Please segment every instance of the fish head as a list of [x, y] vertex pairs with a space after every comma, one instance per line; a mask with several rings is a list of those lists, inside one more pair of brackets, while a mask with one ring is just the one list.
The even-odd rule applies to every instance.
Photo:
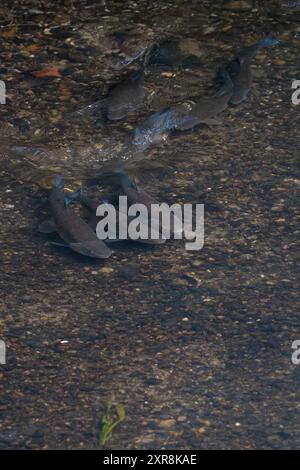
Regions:
[[238, 88], [234, 88], [234, 90], [229, 102], [231, 103], [229, 104], [237, 105], [244, 101], [247, 97], [249, 90], [249, 88], [242, 88], [236, 87]]
[[63, 179], [61, 175], [56, 175], [55, 178], [55, 189], [57, 189], [62, 190], [63, 188]]

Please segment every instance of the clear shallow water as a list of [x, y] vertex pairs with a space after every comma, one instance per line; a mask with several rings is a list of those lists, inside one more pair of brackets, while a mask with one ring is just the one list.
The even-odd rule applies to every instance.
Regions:
[[[152, 10], [140, 2], [110, 2], [110, 8], [82, 1], [74, 8], [49, 9], [43, 1], [40, 14], [27, 3], [3, 12], [1, 78], [8, 83], [8, 104], [1, 107], [1, 184], [2, 295], [1, 336], [7, 341], [7, 365], [0, 368], [2, 386], [0, 440], [2, 448], [96, 448], [107, 400], [112, 396], [126, 408], [126, 421], [115, 430], [110, 445], [114, 448], [295, 448], [299, 447], [298, 400], [299, 369], [290, 362], [291, 343], [298, 336], [296, 246], [297, 235], [298, 156], [297, 121], [299, 109], [291, 104], [291, 80], [298, 79], [299, 15], [267, 1], [244, 10], [227, 10], [222, 2], [163, 2], [153, 2]], [[53, 173], [63, 173], [70, 188], [121, 159], [128, 161], [128, 169], [152, 195], [165, 202], [205, 202], [206, 241], [203, 251], [188, 254], [181, 241], [173, 241], [154, 249], [127, 244], [116, 247], [113, 257], [103, 264], [53, 246], [36, 230], [38, 222], [47, 215], [47, 192]], [[189, 97], [203, 96], [213, 91], [213, 77], [221, 62], [227, 64], [240, 44], [250, 44], [270, 31], [289, 43], [283, 47], [264, 50], [253, 61], [254, 83], [248, 101], [223, 113], [221, 125], [172, 135], [164, 145], [148, 149], [143, 155], [132, 154], [130, 140], [134, 126], [150, 113]], [[129, 48], [116, 52], [109, 33], [128, 29], [139, 38], [133, 45], [169, 35], [199, 40], [203, 67], [192, 69], [150, 68], [144, 81], [150, 97], [143, 107], [124, 121], [104, 125], [92, 116], [73, 118], [76, 110], [105, 97], [110, 86], [118, 82], [129, 70], [116, 67], [120, 59], [135, 53]], [[38, 79], [28, 72], [58, 66], [62, 77]]]

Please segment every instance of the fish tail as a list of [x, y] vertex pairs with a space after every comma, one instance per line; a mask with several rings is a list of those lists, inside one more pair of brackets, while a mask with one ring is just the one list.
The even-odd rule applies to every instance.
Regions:
[[265, 47], [268, 47], [277, 44], [282, 44], [282, 41], [276, 38], [275, 38], [271, 35], [267, 35], [267, 36], [256, 42], [256, 43], [241, 50], [238, 57], [241, 58], [243, 57], [249, 60], [253, 58], [257, 52], [259, 50]]
[[258, 50], [262, 48], [267, 47], [274, 45], [282, 43], [281, 42], [280, 40], [276, 38], [271, 35], [268, 35], [256, 43], [256, 45]]
[[63, 189], [63, 179], [61, 175], [56, 175], [55, 178], [55, 188], [58, 189]]

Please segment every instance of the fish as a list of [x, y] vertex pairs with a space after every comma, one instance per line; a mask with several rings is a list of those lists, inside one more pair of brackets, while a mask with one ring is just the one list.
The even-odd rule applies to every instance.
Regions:
[[139, 70], [130, 75], [127, 79], [118, 84], [109, 91], [107, 98], [107, 118], [113, 121], [122, 119], [137, 109], [142, 105], [146, 95], [146, 92], [142, 84], [144, 77], [146, 67], [148, 63], [149, 57], [152, 47], [151, 45], [145, 52]]
[[[70, 117], [81, 117], [86, 116], [98, 119], [97, 126], [103, 126], [106, 120], [114, 121], [122, 119], [139, 108], [143, 103], [146, 96], [146, 90], [142, 85], [151, 50], [154, 46], [152, 43], [146, 47], [144, 46], [138, 56], [131, 61], [136, 62], [139, 58], [139, 66], [138, 70], [132, 73], [125, 79], [109, 89], [107, 96], [87, 105], [85, 105], [74, 112], [70, 113]], [[130, 61], [127, 65], [131, 63]]]
[[[97, 209], [99, 205], [104, 203], [108, 203], [109, 199], [103, 199], [98, 202], [94, 199], [87, 196], [82, 192], [76, 192], [71, 198], [76, 198], [88, 209], [89, 213], [89, 219], [88, 223], [92, 228], [95, 232], [98, 223], [100, 219], [96, 214]], [[136, 239], [132, 239], [132, 241], [142, 243], [154, 245], [161, 244], [165, 243], [167, 241], [164, 238], [160, 237], [158, 231], [156, 234], [156, 238], [142, 239], [143, 238]], [[120, 220], [119, 213], [116, 208], [116, 216], [117, 224], [116, 233], [119, 233], [119, 228], [118, 221]], [[111, 239], [109, 231], [107, 233], [108, 237], [106, 241], [107, 243], [112, 242], [121, 241], [117, 239]], [[128, 216], [128, 225], [135, 217]], [[129, 240], [131, 240], [129, 232]]]
[[111, 256], [112, 252], [103, 241], [99, 240], [92, 229], [80, 216], [75, 213], [70, 204], [70, 197], [68, 200], [63, 191], [63, 181], [60, 176], [56, 176], [55, 181], [55, 187], [51, 193], [49, 199], [50, 208], [52, 216], [50, 220], [46, 221], [39, 225], [39, 231], [46, 233], [56, 232], [65, 243], [61, 245], [71, 248], [74, 251], [88, 257], [94, 258], [105, 259]]
[[[142, 204], [148, 209], [149, 219], [150, 220], [152, 205], [160, 205], [159, 201], [137, 185], [128, 175], [123, 168], [115, 170], [115, 174], [119, 176], [121, 187], [124, 193], [127, 196], [129, 205], [136, 204]], [[175, 214], [171, 213], [170, 220], [170, 234], [181, 233], [183, 228], [174, 228], [182, 226], [181, 221], [177, 218]], [[166, 225], [164, 225], [164, 220], [159, 220], [155, 226], [151, 226], [157, 231], [160, 232], [164, 235], [169, 234], [169, 227]]]
[[74, 112], [71, 115], [82, 117], [83, 116], [97, 118], [99, 126], [103, 126], [106, 120], [115, 121], [122, 119], [139, 108], [143, 103], [146, 96], [146, 92], [142, 85], [144, 73], [143, 71], [139, 70], [111, 89], [106, 97], [84, 106]]
[[[88, 222], [89, 226], [96, 232], [96, 228], [99, 221], [99, 217], [96, 216], [97, 209], [101, 202], [102, 201], [97, 201], [87, 196], [80, 190], [79, 194], [77, 191], [77, 200], [79, 200], [82, 205], [84, 205], [87, 210]], [[75, 196], [76, 198], [76, 193]]]
[[112, 121], [122, 119], [140, 107], [143, 103], [146, 93], [141, 83], [144, 75], [144, 71], [139, 71], [132, 75], [124, 81], [112, 88], [107, 97], [107, 118]]
[[220, 90], [211, 97], [203, 99], [198, 102], [188, 102], [181, 103], [154, 113], [142, 123], [135, 128], [132, 141], [134, 146], [136, 146], [141, 150], [145, 150], [151, 145], [157, 144], [165, 140], [172, 131], [181, 131], [191, 129], [200, 124], [216, 124], [218, 115], [227, 108], [233, 89], [233, 84], [228, 72], [224, 69], [220, 69], [219, 74], [223, 79], [224, 83]]
[[145, 150], [152, 145], [156, 145], [160, 143], [165, 140], [170, 132], [174, 126], [172, 117], [172, 113], [170, 108], [166, 108], [153, 114], [135, 128], [132, 141], [134, 146], [135, 146], [141, 150]]
[[238, 105], [246, 99], [251, 88], [252, 80], [251, 61], [260, 49], [281, 43], [281, 41], [270, 36], [266, 36], [266, 37], [252, 45], [245, 48], [240, 51], [235, 59], [227, 68], [227, 70], [230, 75], [234, 85], [232, 95], [229, 103], [233, 105]]
[[216, 117], [227, 108], [233, 92], [233, 83], [228, 72], [224, 69], [219, 69], [219, 75], [223, 80], [223, 86], [212, 97], [203, 99], [197, 102], [193, 103], [186, 102], [175, 106], [171, 108], [173, 127], [174, 130], [184, 131], [185, 130], [191, 129], [200, 124], [215, 124], [217, 121]]
[[143, 204], [148, 208], [146, 209], [151, 209], [151, 204], [160, 204], [156, 199], [141, 188], [132, 180], [123, 168], [115, 169], [115, 173], [119, 178], [120, 184], [123, 191], [126, 196], [127, 196], [129, 204], [134, 204], [138, 203]]

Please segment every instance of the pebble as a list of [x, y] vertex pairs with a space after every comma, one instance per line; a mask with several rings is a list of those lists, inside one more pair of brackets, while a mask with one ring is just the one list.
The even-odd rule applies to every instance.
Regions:
[[187, 420], [187, 417], [183, 415], [182, 415], [178, 417], [177, 420], [179, 422], [183, 422]]
[[196, 429], [197, 434], [202, 434], [206, 431], [204, 427], [201, 427]]
[[276, 65], [282, 66], [283, 65], [286, 63], [285, 60], [278, 58], [274, 58], [272, 61], [273, 64]]
[[162, 420], [158, 422], [158, 426], [164, 428], [169, 428], [173, 427], [176, 423], [176, 420], [174, 419], [166, 419]]
[[[98, 270], [100, 271], [98, 272], [108, 274], [114, 272], [114, 268], [110, 267], [104, 267]], [[93, 271], [92, 274], [94, 273]]]

